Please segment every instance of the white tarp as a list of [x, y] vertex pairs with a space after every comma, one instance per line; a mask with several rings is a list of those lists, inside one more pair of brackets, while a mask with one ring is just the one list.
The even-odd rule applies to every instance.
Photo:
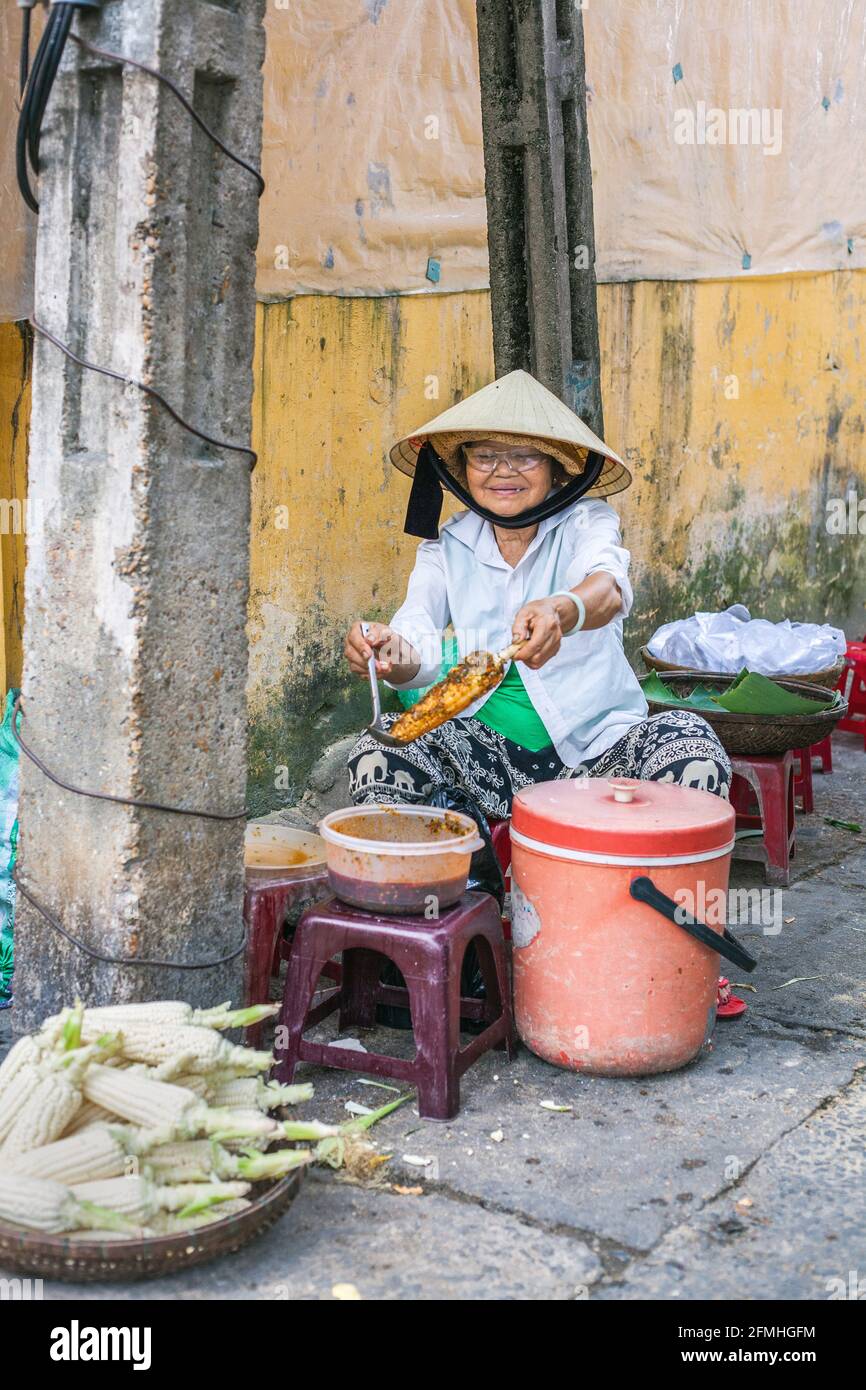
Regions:
[[[599, 279], [604, 280], [722, 278], [866, 266], [866, 181], [859, 176], [866, 142], [866, 0], [583, 0]], [[268, 6], [263, 171], [269, 184], [261, 205], [258, 288], [265, 299], [300, 293], [373, 294], [464, 290], [488, 285], [475, 0], [272, 0]], [[0, 98], [3, 108], [0, 172], [2, 256], [0, 317], [21, 317], [30, 301], [26, 217], [15, 187], [13, 158], [20, 11], [8, 2], [0, 8]]]

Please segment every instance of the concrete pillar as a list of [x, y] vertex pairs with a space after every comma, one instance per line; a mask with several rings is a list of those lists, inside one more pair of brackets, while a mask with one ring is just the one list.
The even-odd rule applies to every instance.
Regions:
[[[114, 794], [221, 812], [243, 810], [246, 778], [245, 705], [250, 460], [201, 442], [138, 390], [79, 368], [37, 335], [29, 466], [41, 526], [29, 534], [25, 602], [24, 737], [65, 780]], [[82, 356], [155, 386], [186, 419], [217, 438], [248, 444], [251, 421], [257, 186], [252, 176], [219, 153], [168, 89], [144, 72], [84, 55], [71, 43], [47, 113], [42, 140], [35, 317]], [[242, 927], [242, 821], [201, 820], [88, 799], [59, 790], [25, 758], [22, 762], [20, 878], [74, 935], [104, 954], [191, 962], [218, 958], [238, 943]], [[264, 0], [119, 0], [76, 24], [90, 42], [149, 64], [172, 78], [231, 149], [259, 165]], [[241, 994], [242, 964], [187, 972], [98, 964], [67, 944], [21, 895], [16, 906], [15, 1029], [27, 1028], [76, 995], [94, 1003], [172, 996], [208, 1004]]]
[[577, 0], [477, 0], [477, 10], [495, 362], [498, 375], [519, 367], [530, 371], [567, 403], [600, 435], [603, 429], [600, 383], [591, 171], [587, 132], [582, 9]]

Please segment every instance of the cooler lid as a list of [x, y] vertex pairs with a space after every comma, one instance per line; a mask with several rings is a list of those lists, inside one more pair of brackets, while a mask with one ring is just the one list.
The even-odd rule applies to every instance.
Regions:
[[511, 832], [540, 845], [591, 854], [645, 858], [693, 857], [723, 850], [734, 840], [735, 814], [728, 801], [714, 794], [669, 783], [621, 778], [610, 779], [585, 777], [541, 783], [520, 791], [513, 800]]

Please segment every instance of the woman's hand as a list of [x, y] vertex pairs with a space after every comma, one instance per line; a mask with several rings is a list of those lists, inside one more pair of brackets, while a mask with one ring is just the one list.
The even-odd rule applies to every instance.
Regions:
[[[572, 631], [578, 621], [578, 606], [563, 594], [526, 603], [516, 615], [513, 624], [513, 637], [515, 641], [527, 639], [516, 658], [534, 670], [542, 666], [559, 650], [562, 637]], [[591, 631], [607, 626], [622, 610], [622, 595], [616, 580], [607, 571], [598, 571], [590, 575], [574, 591], [583, 599], [585, 619], [582, 626], [582, 631]]]
[[559, 609], [560, 600], [554, 597], [532, 601], [524, 605], [515, 616], [512, 629], [513, 640], [525, 643], [515, 657], [531, 669], [539, 669], [556, 654], [560, 647], [563, 634]]
[[377, 623], [366, 624], [367, 634], [365, 638], [362, 628], [362, 622], [355, 622], [347, 635], [344, 647], [344, 655], [353, 673], [364, 678], [368, 673], [368, 661], [371, 654], [376, 653], [376, 674], [383, 678], [392, 678], [398, 685], [413, 678], [420, 666], [420, 660], [412, 645], [386, 625]]

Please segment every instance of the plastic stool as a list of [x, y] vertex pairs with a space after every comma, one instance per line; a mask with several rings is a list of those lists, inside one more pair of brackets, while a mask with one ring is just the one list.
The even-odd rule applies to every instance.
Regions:
[[[247, 879], [244, 898], [244, 918], [247, 934], [245, 961], [244, 1001], [246, 1005], [268, 1002], [271, 975], [279, 974], [281, 936], [288, 918], [297, 916], [312, 903], [333, 895], [324, 869], [314, 878], [286, 878], [274, 877]], [[258, 1048], [261, 1042], [262, 1024], [244, 1030], [247, 1045]], [[339, 965], [333, 963], [331, 968], [339, 972]]]
[[[504, 1048], [511, 1059], [515, 1042], [502, 927], [497, 904], [487, 893], [468, 892], [436, 921], [417, 916], [378, 917], [334, 900], [307, 909], [299, 923], [292, 943], [280, 947], [289, 964], [281, 1014], [278, 1021], [275, 1076], [282, 1082], [291, 1082], [299, 1060], [396, 1079], [416, 1086], [420, 1116], [449, 1121], [459, 1112], [459, 1078], [476, 1059], [494, 1046]], [[377, 1003], [410, 1005], [417, 1054], [410, 1060], [304, 1040], [304, 1031], [339, 1008], [339, 1026], [374, 1027]], [[464, 953], [471, 940], [476, 944], [486, 992], [485, 999], [460, 999], [460, 972]], [[320, 974], [334, 955], [343, 952], [342, 982], [312, 1005]], [[406, 980], [407, 989], [380, 984], [383, 955], [394, 962]], [[460, 1044], [460, 1017], [484, 1020], [489, 1025], [464, 1048]]]
[[794, 798], [802, 797], [802, 809], [804, 813], [810, 813], [814, 811], [812, 753], [811, 747], [793, 750], [793, 755], [798, 764], [794, 774]]
[[821, 762], [820, 772], [824, 773], [832, 773], [833, 769], [832, 756], [832, 739], [831, 735], [827, 735], [823, 740], [811, 746], [811, 758], [820, 758]]
[[862, 734], [864, 739], [864, 751], [866, 751], [866, 638], [861, 642], [849, 642], [847, 646], [845, 667], [839, 679], [837, 688], [841, 690], [849, 706], [847, 715], [837, 723], [836, 729]]
[[731, 755], [732, 768], [731, 803], [737, 813], [736, 829], [761, 827], [764, 836], [759, 840], [746, 838], [736, 841], [733, 858], [764, 862], [766, 882], [774, 885], [787, 886], [790, 880], [790, 862], [795, 852], [796, 826], [794, 808], [794, 752], [788, 751], [783, 755], [774, 757]]

